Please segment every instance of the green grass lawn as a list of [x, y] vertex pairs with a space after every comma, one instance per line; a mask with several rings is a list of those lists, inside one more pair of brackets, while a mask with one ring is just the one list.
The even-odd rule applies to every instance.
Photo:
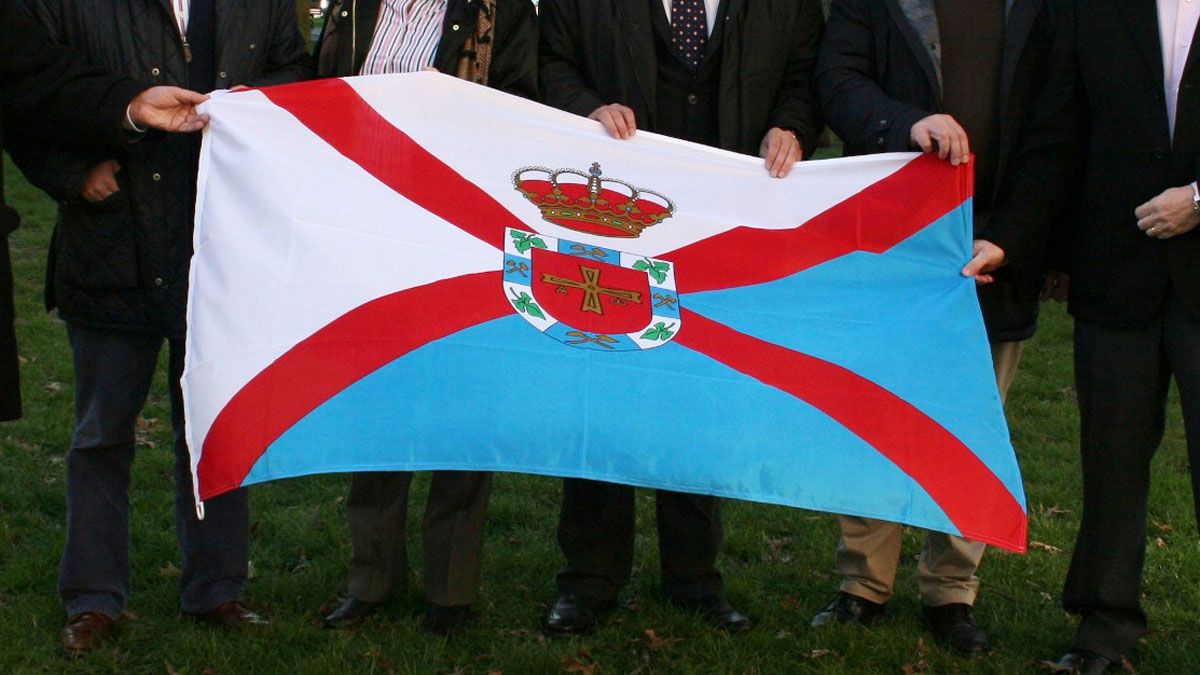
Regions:
[[[548, 642], [538, 631], [561, 559], [554, 540], [559, 490], [557, 479], [499, 475], [493, 493], [479, 624], [450, 642], [426, 636], [419, 628], [420, 591], [415, 573], [408, 593], [391, 601], [379, 616], [354, 633], [321, 631], [317, 617], [340, 589], [349, 552], [344, 517], [345, 477], [331, 476], [290, 480], [253, 488], [253, 571], [248, 602], [271, 618], [272, 626], [238, 635], [223, 634], [181, 617], [177, 603], [178, 560], [173, 531], [170, 434], [162, 375], [144, 413], [133, 486], [133, 587], [130, 615], [106, 648], [78, 660], [61, 656], [55, 641], [64, 616], [55, 594], [57, 564], [64, 537], [64, 457], [73, 427], [71, 366], [63, 324], [41, 310], [45, 252], [53, 218], [53, 205], [10, 172], [11, 198], [26, 220], [14, 237], [26, 418], [0, 427], [0, 672], [332, 673], [353, 672], [555, 673], [1021, 672], [1034, 670], [1039, 659], [1056, 657], [1068, 646], [1073, 622], [1056, 603], [1080, 514], [1076, 412], [1072, 384], [1069, 320], [1059, 306], [1047, 309], [1039, 336], [1027, 346], [1021, 373], [1010, 394], [1009, 414], [1028, 492], [1032, 549], [1025, 557], [992, 550], [984, 561], [977, 617], [989, 629], [996, 651], [984, 660], [964, 661], [935, 646], [919, 621], [912, 566], [922, 541], [919, 532], [906, 534], [903, 568], [887, 619], [869, 630], [851, 625], [817, 633], [807, 627], [810, 618], [829, 598], [837, 583], [831, 568], [837, 528], [828, 514], [729, 501], [725, 513], [727, 539], [721, 562], [732, 599], [757, 622], [750, 633], [731, 637], [707, 629], [698, 619], [669, 609], [659, 591], [652, 497], [640, 492], [637, 569], [620, 608], [594, 637]], [[1156, 464], [1144, 592], [1152, 630], [1139, 648], [1136, 665], [1146, 673], [1180, 673], [1200, 670], [1200, 557], [1181, 422], [1174, 413]], [[409, 528], [417, 530], [427, 482], [418, 480]], [[419, 536], [409, 557], [419, 562]]]

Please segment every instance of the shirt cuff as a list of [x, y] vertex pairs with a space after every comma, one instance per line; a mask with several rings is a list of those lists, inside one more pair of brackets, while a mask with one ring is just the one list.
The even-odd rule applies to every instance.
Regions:
[[132, 102], [126, 107], [124, 119], [122, 126], [125, 130], [137, 133], [145, 133], [147, 129], [139, 126], [133, 121], [131, 113], [132, 107]]

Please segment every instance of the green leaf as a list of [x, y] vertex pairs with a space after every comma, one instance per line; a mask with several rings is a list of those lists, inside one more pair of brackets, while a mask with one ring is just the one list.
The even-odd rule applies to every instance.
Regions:
[[662, 322], [658, 322], [657, 324], [645, 332], [641, 337], [646, 340], [657, 341], [665, 341], [671, 338], [675, 333], [669, 328], [673, 328], [675, 324], [668, 326]]
[[519, 240], [514, 240], [514, 245], [518, 252], [524, 253], [529, 250], [532, 246], [531, 242], [527, 239], [521, 239]]
[[633, 269], [640, 271], [649, 271], [652, 267], [648, 262], [643, 260], [639, 260], [633, 264]]
[[519, 296], [514, 296], [514, 305], [518, 311], [542, 319], [546, 318], [545, 314], [540, 309], [533, 301], [529, 294], [525, 292], [521, 292]]
[[527, 309], [527, 313], [537, 318], [542, 319], [546, 318], [544, 314], [536, 304], [530, 303]]
[[548, 249], [547, 245], [540, 237], [534, 237], [528, 240], [533, 246], [542, 249]]

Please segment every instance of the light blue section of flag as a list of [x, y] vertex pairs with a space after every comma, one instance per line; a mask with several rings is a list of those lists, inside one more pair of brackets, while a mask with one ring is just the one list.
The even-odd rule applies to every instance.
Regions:
[[[485, 469], [585, 477], [870, 516], [957, 533], [943, 512], [915, 482], [858, 437], [810, 405], [677, 344], [613, 354], [566, 347], [514, 315], [468, 329], [425, 346], [357, 382], [309, 414], [275, 442], [253, 468], [245, 482], [327, 471], [442, 468]], [[1025, 504], [996, 389], [973, 283], [957, 274], [969, 254], [969, 202], [885, 254], [856, 253], [776, 282], [745, 288], [683, 295], [681, 305], [744, 333], [842, 365], [909, 401], [962, 440]]]

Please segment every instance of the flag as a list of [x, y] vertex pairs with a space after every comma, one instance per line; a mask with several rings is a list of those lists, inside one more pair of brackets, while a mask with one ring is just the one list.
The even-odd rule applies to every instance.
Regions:
[[762, 160], [643, 132], [624, 142], [608, 138], [598, 123], [436, 73], [318, 81], [214, 96], [202, 152], [189, 302], [184, 394], [198, 501], [256, 482], [315, 473], [390, 470], [491, 470], [587, 478], [894, 520], [1023, 551], [1026, 528], [1024, 496], [993, 375], [973, 282], [958, 273], [972, 251], [970, 169], [912, 153], [799, 163], [785, 180], [769, 178]]

